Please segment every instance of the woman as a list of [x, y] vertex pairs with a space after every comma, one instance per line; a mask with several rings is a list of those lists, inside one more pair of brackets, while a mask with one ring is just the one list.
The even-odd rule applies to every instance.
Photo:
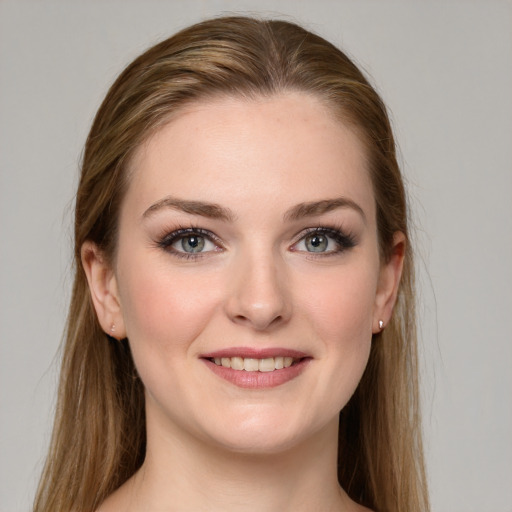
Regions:
[[111, 88], [94, 121], [86, 145], [76, 203], [75, 240], [76, 275], [69, 315], [54, 436], [35, 505], [35, 511], [244, 510], [428, 511], [419, 420], [412, 253], [409, 242], [406, 201], [388, 118], [382, 101], [353, 63], [330, 43], [289, 22], [233, 17], [200, 22], [150, 49], [128, 66]]

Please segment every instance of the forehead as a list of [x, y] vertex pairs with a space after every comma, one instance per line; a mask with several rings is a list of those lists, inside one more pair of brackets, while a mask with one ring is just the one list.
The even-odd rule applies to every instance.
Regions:
[[260, 201], [260, 205], [277, 201], [285, 207], [301, 202], [318, 200], [345, 195], [364, 205], [373, 218], [373, 194], [367, 166], [364, 146], [355, 132], [334, 116], [324, 103], [309, 94], [290, 92], [268, 98], [246, 99], [225, 97], [194, 103], [181, 110], [171, 121], [160, 129], [136, 151], [130, 165], [131, 180], [126, 201], [137, 200], [136, 208], [143, 209], [166, 194], [191, 199], [209, 201], [228, 203]]

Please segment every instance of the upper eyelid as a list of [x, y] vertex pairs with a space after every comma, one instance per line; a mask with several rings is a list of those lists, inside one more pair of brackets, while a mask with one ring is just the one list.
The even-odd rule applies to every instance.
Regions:
[[203, 228], [193, 227], [188, 227], [184, 228], [177, 228], [165, 233], [165, 234], [158, 238], [158, 245], [165, 247], [169, 247], [177, 240], [181, 237], [189, 236], [195, 234], [205, 237], [220, 247], [224, 247], [224, 245], [219, 237], [209, 230]]
[[212, 232], [203, 228], [193, 227], [188, 226], [168, 230], [161, 236], [156, 238], [155, 243], [156, 247], [160, 248], [174, 257], [183, 260], [198, 260], [208, 256], [218, 251], [212, 250], [202, 251], [197, 253], [178, 250], [172, 246], [182, 238], [196, 234], [207, 239], [214, 245], [222, 251], [226, 248], [225, 247], [217, 236]]
[[300, 231], [293, 237], [297, 242], [306, 236], [316, 233], [322, 233], [327, 235], [331, 234], [334, 235], [338, 234], [344, 237], [353, 238], [352, 234], [348, 231], [339, 227], [327, 226], [318, 226], [305, 228]]
[[[338, 245], [344, 246], [342, 250], [348, 249], [355, 246], [358, 243], [355, 235], [345, 229], [325, 226], [320, 226], [313, 228], [307, 228], [296, 235], [295, 241], [291, 245], [292, 248], [297, 245], [308, 236], [317, 233], [325, 235], [333, 239]], [[327, 251], [324, 255], [335, 253], [337, 251]]]
[[[161, 236], [157, 237], [158, 245], [168, 247], [182, 236], [197, 234], [209, 238], [212, 242], [225, 249], [226, 244], [220, 237], [210, 230], [196, 226], [181, 226], [176, 228], [167, 230]], [[338, 235], [349, 240], [354, 241], [355, 237], [351, 232], [341, 227], [325, 225], [319, 225], [304, 228], [290, 238], [292, 246], [298, 243], [306, 236], [316, 233], [321, 233], [333, 237]]]
[[202, 236], [207, 236], [213, 239], [218, 239], [219, 237], [209, 230], [203, 228], [195, 227], [181, 227], [166, 231], [162, 237], [160, 237], [164, 239], [169, 238], [176, 238], [182, 235], [189, 235], [198, 234]]

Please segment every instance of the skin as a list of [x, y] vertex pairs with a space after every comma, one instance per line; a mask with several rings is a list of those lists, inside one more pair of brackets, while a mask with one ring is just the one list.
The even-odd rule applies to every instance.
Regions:
[[[241, 511], [257, 509], [269, 511], [364, 511], [340, 489], [336, 478], [338, 414], [354, 392], [366, 366], [373, 333], [379, 332], [379, 320], [388, 323], [395, 300], [403, 261], [404, 237], [397, 232], [391, 261], [380, 262], [377, 238], [374, 196], [365, 163], [365, 150], [357, 136], [332, 116], [318, 100], [306, 94], [290, 93], [254, 100], [223, 98], [189, 106], [137, 150], [130, 167], [131, 183], [121, 209], [118, 252], [112, 269], [92, 243], [83, 244], [82, 257], [99, 320], [105, 331], [129, 340], [136, 366], [145, 386], [148, 442], [146, 460], [138, 473], [103, 503], [99, 510], [154, 511]], [[204, 353], [241, 346], [255, 348], [285, 348], [306, 352], [309, 361], [300, 375], [277, 387], [244, 389], [217, 376], [201, 357]], [[162, 239], [178, 228], [201, 228], [213, 234], [202, 239], [206, 245], [197, 258], [183, 258], [181, 238], [163, 248]], [[229, 210], [229, 218], [215, 218], [161, 204], [167, 198], [212, 203]], [[313, 240], [306, 231], [322, 227], [341, 229], [354, 244], [340, 244], [328, 232], [325, 252], [310, 252]], [[292, 217], [299, 204], [343, 198], [354, 204]]]

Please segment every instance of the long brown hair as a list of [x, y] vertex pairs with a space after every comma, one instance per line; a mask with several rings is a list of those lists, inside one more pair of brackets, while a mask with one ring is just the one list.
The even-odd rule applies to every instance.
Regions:
[[[187, 103], [219, 95], [242, 97], [268, 96], [288, 91], [304, 91], [322, 100], [338, 118], [355, 129], [366, 146], [377, 209], [378, 234], [382, 259], [389, 258], [394, 232], [401, 231], [409, 241], [407, 204], [392, 132], [384, 104], [363, 75], [345, 54], [323, 39], [289, 22], [229, 16], [199, 23], [152, 47], [127, 67], [112, 86], [98, 112], [86, 143], [76, 201], [75, 238], [75, 279], [68, 318], [55, 423], [51, 446], [35, 502], [35, 512], [91, 512], [142, 465], [145, 452], [144, 388], [135, 370], [128, 343], [109, 343], [96, 318], [80, 258], [81, 245], [87, 240], [95, 242], [109, 259], [115, 256], [119, 211], [129, 180], [127, 165], [134, 150]], [[408, 242], [397, 304], [391, 320], [384, 331], [374, 336], [368, 366], [354, 395], [340, 415], [339, 448], [339, 482], [354, 500], [379, 512], [427, 512], [428, 508], [420, 425], [412, 252]]]

